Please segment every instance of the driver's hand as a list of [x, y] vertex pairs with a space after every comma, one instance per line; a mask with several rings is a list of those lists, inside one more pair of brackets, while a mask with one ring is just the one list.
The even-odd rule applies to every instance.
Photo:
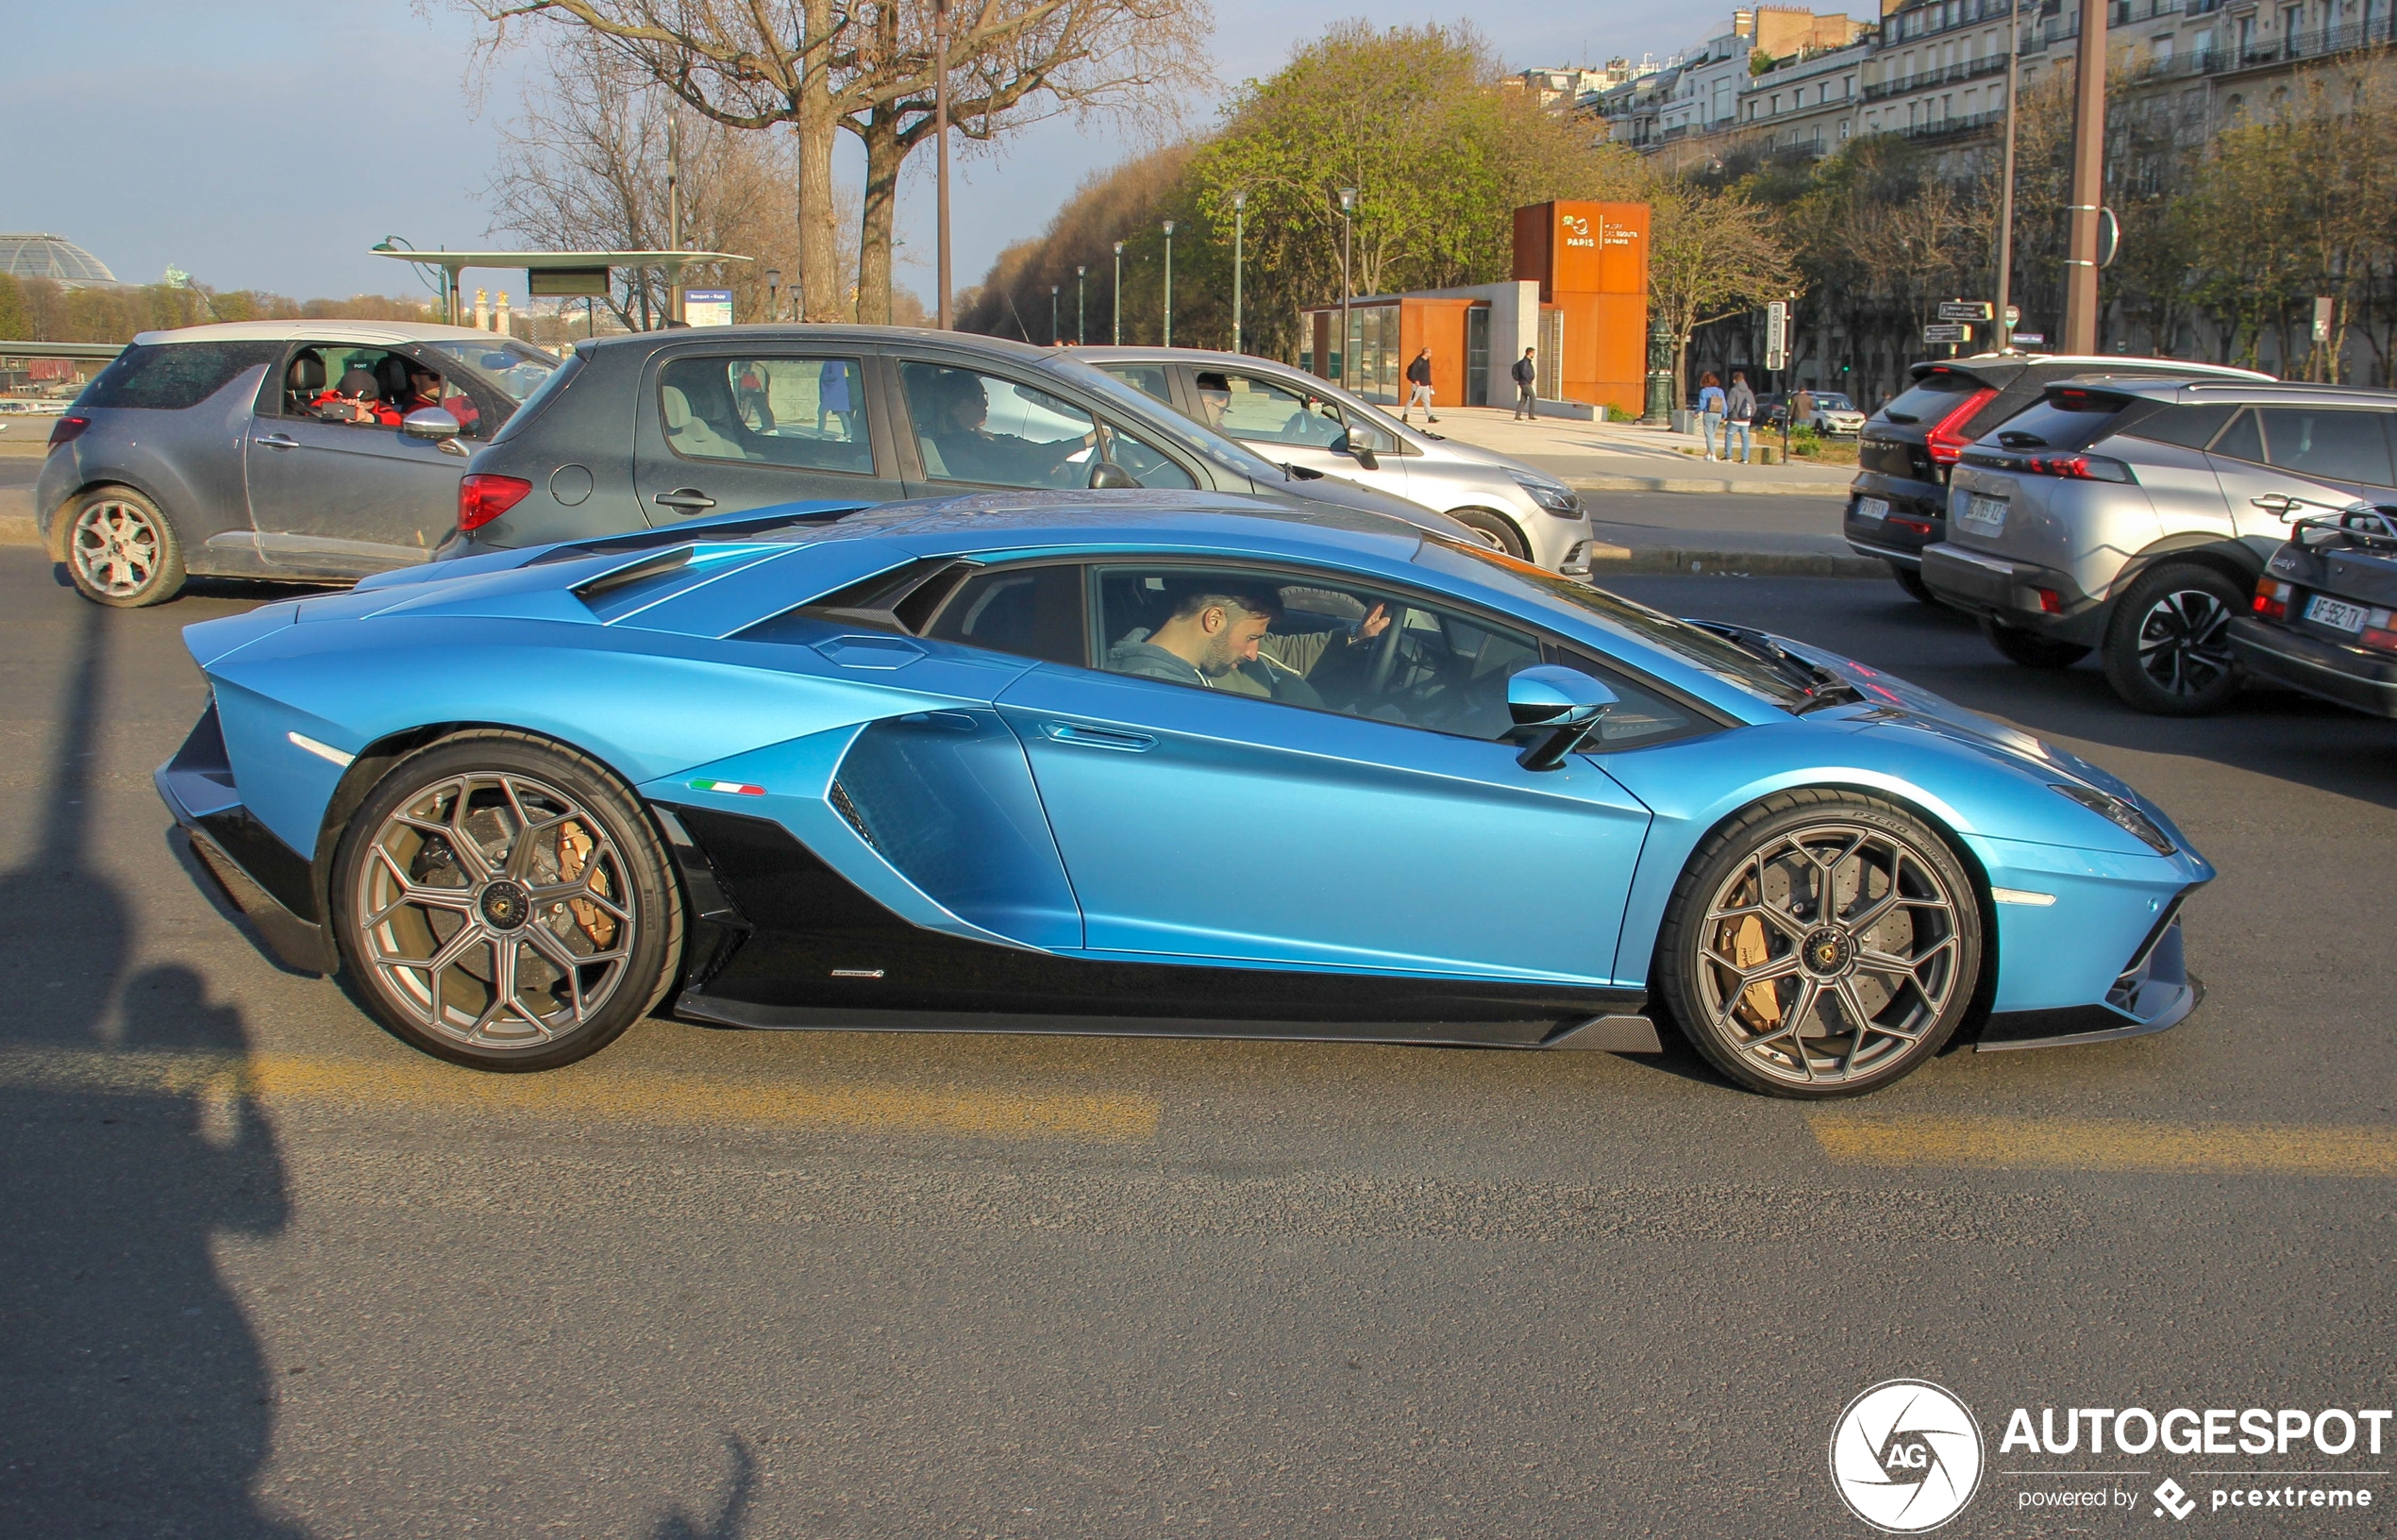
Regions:
[[1377, 638], [1391, 624], [1384, 604], [1376, 603], [1365, 617], [1357, 623], [1356, 635], [1359, 641], [1367, 641]]

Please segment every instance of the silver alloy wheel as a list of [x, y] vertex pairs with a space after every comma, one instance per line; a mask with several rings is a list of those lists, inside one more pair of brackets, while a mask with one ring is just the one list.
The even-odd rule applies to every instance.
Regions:
[[377, 982], [418, 1025], [463, 1046], [483, 1049], [545, 1046], [587, 1024], [621, 986], [634, 946], [638, 923], [624, 859], [600, 820], [547, 782], [510, 772], [456, 775], [427, 786], [385, 818], [358, 870], [356, 897], [361, 952], [378, 976]]
[[1831, 1085], [1875, 1073], [1904, 1055], [1935, 1029], [1960, 985], [1958, 896], [1930, 862], [1889, 832], [1845, 822], [1825, 822], [1775, 837], [1742, 862], [1714, 894], [1701, 932], [1700, 1007], [1709, 1013], [1720, 1038], [1760, 1074], [1792, 1084]]
[[141, 593], [158, 574], [164, 541], [146, 509], [124, 499], [103, 498], [92, 501], [78, 513], [70, 537], [70, 555], [79, 574], [92, 589], [112, 598], [129, 598]]
[[2140, 670], [2158, 690], [2171, 696], [2198, 695], [2221, 683], [2236, 665], [2227, 643], [2228, 607], [2215, 594], [2202, 588], [2175, 589], [2159, 595], [2139, 619], [2135, 638]]

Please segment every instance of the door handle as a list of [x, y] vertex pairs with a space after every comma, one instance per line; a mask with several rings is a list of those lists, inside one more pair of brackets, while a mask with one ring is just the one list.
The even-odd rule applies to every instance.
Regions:
[[2301, 506], [2300, 500], [2286, 494], [2276, 493], [2251, 498], [2251, 504], [2269, 512], [2285, 516], [2294, 507]]
[[298, 441], [285, 434], [276, 433], [259, 437], [254, 442], [260, 445], [277, 449], [287, 449], [300, 446]]
[[1156, 738], [1139, 733], [1095, 728], [1066, 722], [1048, 722], [1041, 725], [1044, 735], [1059, 744], [1127, 752], [1144, 752], [1155, 746]]
[[657, 505], [685, 511], [697, 511], [714, 508], [715, 502], [697, 488], [685, 487], [655, 494], [653, 500]]

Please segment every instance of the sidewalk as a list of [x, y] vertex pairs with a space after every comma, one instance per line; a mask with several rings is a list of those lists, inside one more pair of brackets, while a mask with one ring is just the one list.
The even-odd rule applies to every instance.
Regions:
[[1501, 453], [1551, 472], [1582, 491], [1783, 494], [1842, 497], [1854, 475], [1853, 467], [1797, 463], [1770, 466], [1703, 460], [1700, 437], [1658, 427], [1547, 418], [1517, 421], [1507, 410], [1493, 408], [1442, 409], [1436, 432]]

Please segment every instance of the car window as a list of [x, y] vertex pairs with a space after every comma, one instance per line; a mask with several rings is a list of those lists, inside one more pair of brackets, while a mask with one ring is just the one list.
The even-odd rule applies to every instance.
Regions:
[[661, 419], [670, 449], [684, 459], [741, 461], [804, 470], [871, 476], [876, 468], [867, 425], [862, 367], [858, 359], [790, 354], [763, 356], [711, 354], [672, 359], [659, 372]]
[[1543, 659], [1534, 635], [1467, 611], [1333, 575], [1159, 564], [1098, 568], [1100, 666], [1105, 671], [1483, 740], [1506, 739], [1515, 730], [1506, 702], [1507, 679]]
[[1325, 399], [1269, 378], [1232, 371], [1201, 370], [1195, 377], [1203, 415], [1209, 426], [1238, 440], [1325, 448], [1340, 441], [1349, 430], [1338, 408]]
[[1925, 421], [1936, 422], [1956, 407], [1958, 398], [1980, 388], [1979, 382], [1971, 377], [1941, 369], [1927, 376], [1882, 408], [1881, 415], [1889, 422], [1903, 424]]
[[195, 343], [128, 346], [90, 381], [75, 403], [78, 409], [119, 408], [176, 410], [197, 405], [249, 368], [278, 361], [283, 348], [277, 343]]
[[1146, 442], [1109, 424], [1103, 425], [1101, 440], [1108, 460], [1131, 475], [1140, 486], [1162, 490], [1195, 490], [1197, 480], [1175, 461]]
[[482, 437], [484, 417], [476, 400], [455, 377], [427, 362], [391, 349], [360, 344], [310, 343], [297, 346], [284, 364], [279, 407], [281, 416], [360, 428], [397, 427], [409, 412], [434, 407], [450, 412], [467, 437]]
[[923, 633], [929, 637], [1006, 653], [1080, 666], [1086, 662], [1083, 568], [1073, 564], [1050, 564], [1032, 567], [1002, 567], [977, 574], [957, 588]]
[[2253, 414], [2261, 419], [2267, 461], [2275, 467], [2323, 479], [2384, 486], [2391, 485], [2390, 460], [2384, 414], [2376, 411], [2304, 407], [2257, 408]]
[[476, 376], [503, 393], [511, 404], [525, 403], [560, 366], [561, 360], [523, 343], [502, 339], [489, 343], [445, 340], [423, 344], [425, 350], [448, 363], [471, 370]]
[[1098, 456], [1097, 424], [1089, 414], [1069, 402], [1023, 382], [970, 369], [917, 361], [904, 363], [901, 370], [911, 425], [927, 477], [932, 480], [1029, 488], [1086, 488]]
[[1130, 363], [1111, 363], [1098, 366], [1103, 373], [1170, 407], [1173, 403], [1165, 368], [1160, 365]]
[[1583, 746], [1590, 753], [1647, 746], [1715, 728], [1716, 724], [1652, 686], [1587, 653], [1562, 647], [1553, 649], [1556, 661], [1607, 683], [1618, 698]]
[[2166, 407], [2120, 431], [2128, 436], [2201, 450], [2212, 440], [2238, 409], [2234, 404], [2215, 403], [2199, 405], [2176, 404]]
[[2255, 410], [2243, 410], [2211, 447], [2211, 453], [2252, 462], [2262, 462], [2265, 459], [2258, 416]]
[[1121, 416], [1137, 425], [1147, 437], [1172, 442], [1243, 478], [1262, 484], [1282, 484], [1289, 478], [1283, 470], [1238, 443], [1159, 404], [1137, 390], [1061, 350], [1042, 359], [1039, 367], [1121, 409]]

